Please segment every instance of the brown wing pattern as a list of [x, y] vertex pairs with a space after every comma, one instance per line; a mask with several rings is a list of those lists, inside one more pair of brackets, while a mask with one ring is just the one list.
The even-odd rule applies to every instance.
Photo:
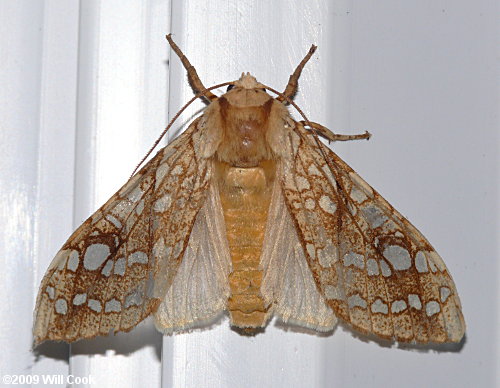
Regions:
[[162, 150], [133, 177], [104, 205], [76, 230], [55, 257], [42, 281], [35, 310], [34, 336], [36, 344], [48, 339], [70, 341], [107, 334], [111, 331], [129, 331], [139, 322], [156, 310], [171, 283], [184, 252], [196, 214], [202, 205], [210, 174], [210, 166], [205, 159], [198, 157], [196, 147], [200, 132], [195, 121], [186, 132]]
[[[293, 156], [285, 165], [283, 188], [286, 202], [298, 229], [300, 238], [311, 270], [320, 291], [337, 316], [363, 333], [372, 333], [381, 337], [405, 342], [436, 343], [461, 341], [465, 328], [460, 303], [453, 281], [441, 258], [419, 231], [415, 228], [335, 154], [324, 145], [319, 148], [314, 138], [298, 123], [294, 131], [289, 134], [289, 142]], [[326, 161], [325, 156], [331, 160], [330, 166]]]

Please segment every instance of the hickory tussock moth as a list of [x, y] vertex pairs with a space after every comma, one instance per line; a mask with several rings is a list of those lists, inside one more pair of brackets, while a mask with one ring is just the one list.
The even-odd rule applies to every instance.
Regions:
[[[405, 342], [457, 342], [463, 337], [465, 325], [456, 288], [441, 258], [417, 230], [331, 150], [318, 141], [318, 134], [333, 141], [368, 138], [369, 134], [347, 136], [334, 134], [320, 124], [293, 120], [284, 104], [291, 103], [301, 71], [315, 50], [314, 45], [292, 75], [283, 93], [276, 92], [246, 72], [238, 81], [225, 83], [229, 90], [219, 97], [203, 86], [194, 68], [168, 35], [171, 48], [178, 54], [188, 72], [190, 84], [210, 104], [184, 133], [160, 151], [107, 202], [76, 230], [55, 257], [42, 281], [35, 310], [34, 335], [36, 344], [46, 340], [74, 341], [107, 334], [111, 331], [129, 331], [149, 315], [154, 314], [157, 329], [166, 333], [189, 329], [217, 319], [225, 311], [229, 312], [231, 325], [251, 333], [265, 326], [273, 314], [288, 323], [322, 331], [332, 330], [339, 318], [360, 332]], [[277, 93], [277, 98], [270, 97], [267, 90]]]

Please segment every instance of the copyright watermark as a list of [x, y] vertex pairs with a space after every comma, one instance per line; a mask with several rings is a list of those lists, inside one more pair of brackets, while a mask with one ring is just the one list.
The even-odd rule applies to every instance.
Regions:
[[96, 383], [91, 375], [85, 376], [81, 377], [81, 376], [57, 374], [6, 374], [2, 376], [2, 383], [5, 385], [35, 385], [39, 384], [55, 386], [56, 385], [81, 384], [91, 384]]

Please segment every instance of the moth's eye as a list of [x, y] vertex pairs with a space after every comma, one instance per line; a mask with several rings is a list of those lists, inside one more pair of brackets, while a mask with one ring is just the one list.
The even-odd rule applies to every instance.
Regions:
[[234, 85], [231, 84], [227, 86], [226, 92], [227, 92], [234, 88]]
[[264, 92], [267, 92], [265, 88], [261, 88], [260, 90]]

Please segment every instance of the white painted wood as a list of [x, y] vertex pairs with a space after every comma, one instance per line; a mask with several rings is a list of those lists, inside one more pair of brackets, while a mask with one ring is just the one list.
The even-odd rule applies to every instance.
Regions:
[[[40, 76], [39, 70], [41, 63], [40, 53], [41, 37], [38, 31], [43, 19], [43, 7], [35, 6], [28, 10], [28, 2], [10, 3], [2, 2], [0, 5], [2, 46], [0, 51], [9, 55], [2, 55], [2, 70], [0, 74], [0, 114], [1, 120], [0, 143], [2, 158], [0, 174], [0, 229], [1, 233], [0, 252], [0, 261], [2, 277], [0, 288], [2, 327], [0, 334], [0, 343], [3, 349], [20, 349], [15, 355], [4, 352], [0, 353], [1, 373], [22, 373], [24, 366], [29, 364], [33, 358], [30, 352], [30, 338], [27, 334], [30, 330], [30, 310], [33, 304], [34, 272], [32, 268], [34, 259], [34, 234], [36, 218], [37, 144], [39, 108]], [[23, 28], [22, 18], [30, 25]], [[22, 289], [17, 292], [19, 285], [23, 285]]]
[[[150, 0], [141, 2], [48, 0], [38, 2], [0, 0], [0, 270], [0, 374], [58, 374], [93, 375], [94, 387], [235, 387], [352, 387], [356, 386], [411, 387], [495, 387], [499, 361], [498, 246], [499, 203], [496, 182], [498, 178], [498, 74], [495, 64], [496, 3], [492, 0], [423, 2], [378, 1], [370, 3], [345, 0], [332, 2], [260, 1], [219, 2]], [[170, 56], [164, 36], [169, 30], [195, 66], [206, 86], [238, 78], [242, 71], [249, 71], [271, 86], [282, 90], [291, 72], [313, 42], [320, 47], [304, 71], [296, 100], [310, 119], [326, 125], [336, 132], [355, 133], [368, 128], [374, 135], [371, 141], [333, 145], [336, 151], [419, 228], [443, 256], [459, 288], [468, 327], [466, 344], [419, 351], [387, 347], [360, 339], [341, 327], [328, 337], [283, 331], [272, 324], [255, 338], [241, 337], [229, 329], [227, 320], [209, 330], [164, 338], [160, 365], [160, 337], [148, 323], [126, 335], [81, 342], [70, 348], [60, 344], [45, 344], [34, 353], [30, 352], [32, 310], [39, 281], [49, 261], [74, 228], [119, 188], [167, 122], [167, 107], [170, 118], [192, 95], [178, 59]], [[198, 104], [173, 127], [174, 134], [202, 104]]]

